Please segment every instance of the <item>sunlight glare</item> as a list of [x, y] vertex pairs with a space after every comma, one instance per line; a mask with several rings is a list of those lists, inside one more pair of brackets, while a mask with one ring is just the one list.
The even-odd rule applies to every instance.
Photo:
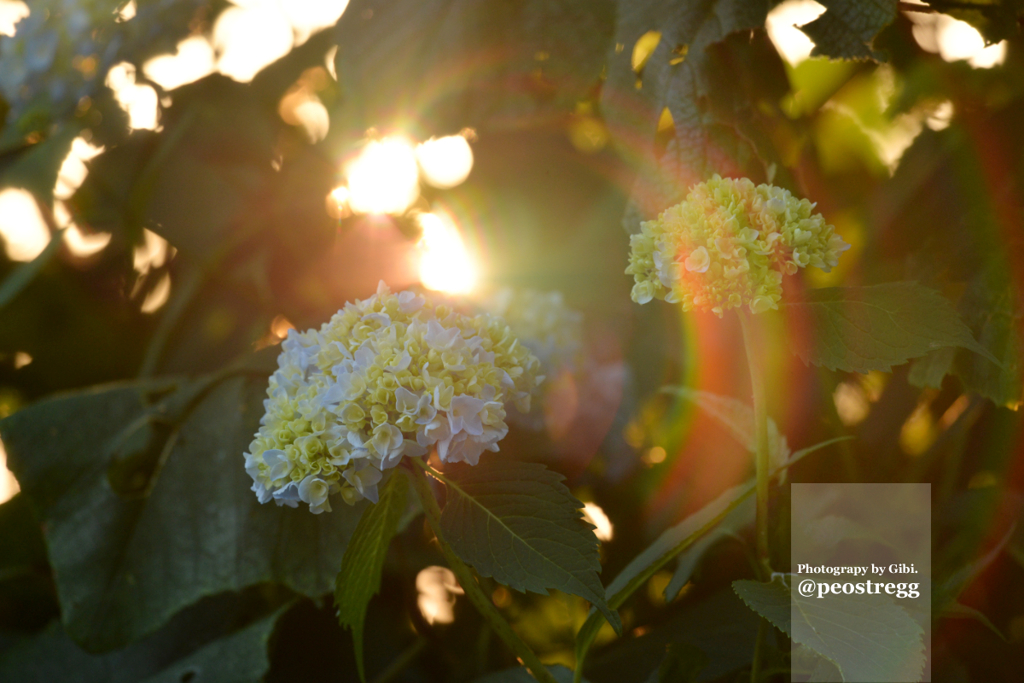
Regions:
[[928, 52], [939, 53], [944, 60], [950, 62], [966, 60], [973, 68], [990, 68], [1002, 64], [1006, 59], [1007, 42], [1003, 41], [986, 47], [983, 37], [974, 27], [967, 23], [947, 15], [915, 12], [908, 12], [907, 15], [913, 23], [913, 35], [920, 47]]
[[380, 140], [370, 140], [358, 156], [346, 168], [351, 207], [356, 213], [402, 214], [419, 196], [418, 173], [415, 153], [411, 144], [402, 137], [386, 137]]
[[25, 189], [10, 188], [0, 191], [0, 235], [3, 239], [7, 256], [10, 260], [26, 262], [33, 260], [45, 249], [51, 237], [49, 230], [34, 197]]
[[173, 256], [175, 250], [171, 248], [165, 239], [148, 229], [143, 229], [143, 243], [135, 247], [133, 254], [133, 267], [141, 275], [145, 275], [152, 268], [157, 268], [163, 265], [169, 256]]
[[130, 1], [120, 9], [116, 11], [117, 16], [117, 21], [121, 23], [129, 21], [135, 17], [137, 13], [137, 6], [135, 0], [129, 0]]
[[416, 157], [425, 181], [432, 186], [442, 189], [452, 188], [464, 182], [471, 171], [474, 160], [472, 150], [466, 138], [460, 134], [438, 138], [432, 138], [418, 145], [416, 149]]
[[255, 1], [250, 0], [246, 2], [237, 1], [218, 16], [213, 31], [213, 44], [218, 54], [217, 71], [239, 82], [248, 82], [265, 67], [288, 53], [293, 45], [293, 32], [287, 16], [277, 2]]
[[158, 310], [168, 301], [171, 290], [171, 279], [169, 273], [164, 273], [162, 277], [147, 295], [141, 306], [141, 312], [147, 314], [152, 313]]
[[446, 624], [454, 621], [454, 612], [455, 596], [464, 593], [453, 572], [446, 567], [430, 566], [421, 570], [416, 576], [416, 586], [418, 593], [417, 604], [424, 619], [430, 624]]
[[54, 189], [54, 196], [58, 199], [67, 199], [71, 197], [84, 181], [88, 173], [88, 168], [86, 163], [102, 153], [105, 148], [93, 145], [79, 135], [73, 141], [71, 147], [58, 172], [57, 180]]
[[612, 540], [614, 533], [614, 528], [609, 518], [602, 508], [595, 503], [589, 502], [584, 505], [583, 514], [585, 520], [595, 526], [594, 534], [600, 541], [605, 542]]
[[113, 66], [108, 73], [105, 83], [113, 92], [120, 106], [129, 115], [129, 127], [133, 130], [143, 129], [150, 130], [158, 130], [159, 103], [156, 91], [150, 85], [137, 85], [136, 80], [136, 71], [134, 66], [127, 62], [122, 62]]
[[826, 8], [813, 0], [786, 0], [775, 7], [767, 14], [766, 28], [771, 41], [782, 56], [792, 67], [809, 58], [814, 46], [812, 40], [797, 27], [811, 22], [823, 13]]
[[0, 35], [13, 37], [15, 34], [15, 27], [17, 23], [30, 15], [30, 10], [28, 6], [20, 0], [0, 0]]
[[164, 54], [148, 60], [143, 66], [143, 71], [147, 78], [158, 84], [166, 90], [173, 90], [181, 86], [198, 80], [214, 72], [215, 68], [215, 56], [213, 46], [205, 36], [191, 36], [178, 43], [175, 54]]
[[453, 294], [464, 294], [473, 290], [477, 283], [478, 277], [477, 267], [467, 249], [458, 229], [452, 222], [433, 213], [423, 213], [418, 215], [418, 220], [423, 232], [420, 244], [421, 254], [419, 268], [419, 275], [422, 283], [427, 289]]
[[2, 441], [0, 441], [0, 504], [7, 502], [7, 501], [20, 491], [20, 487], [12, 472], [7, 468], [6, 461], [6, 452]]
[[312, 33], [335, 24], [344, 12], [350, 0], [289, 0], [281, 5], [295, 33], [295, 45], [299, 45], [305, 42]]

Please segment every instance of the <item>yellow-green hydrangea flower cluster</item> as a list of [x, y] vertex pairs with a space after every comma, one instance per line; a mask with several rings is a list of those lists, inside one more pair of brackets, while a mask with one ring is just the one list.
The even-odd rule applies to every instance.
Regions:
[[253, 489], [261, 503], [272, 501], [292, 507], [305, 502], [314, 514], [330, 509], [329, 496], [337, 492], [349, 505], [365, 498], [375, 502], [382, 472], [399, 464], [403, 456], [419, 457], [435, 447], [441, 460], [476, 465], [483, 450], [498, 451], [498, 442], [507, 434], [506, 408], [509, 403], [524, 412], [529, 411], [531, 394], [541, 380], [538, 359], [515, 338], [503, 320], [489, 315], [467, 316], [410, 291], [394, 294], [382, 283], [373, 297], [347, 305], [321, 327], [300, 333], [292, 329], [283, 344], [276, 372], [271, 376], [261, 426], [245, 456], [246, 470], [254, 481]]
[[642, 304], [655, 298], [682, 305], [684, 310], [710, 311], [721, 317], [726, 310], [746, 305], [753, 314], [776, 308], [781, 299], [783, 275], [793, 275], [801, 268], [811, 265], [828, 272], [837, 265], [840, 254], [850, 248], [807, 199], [798, 199], [785, 189], [765, 184], [755, 185], [748, 179], [724, 179], [716, 175], [709, 181], [695, 185], [685, 200], [661, 213], [658, 219], [641, 223], [641, 232], [632, 236], [630, 260], [626, 273], [634, 275], [633, 300]]
[[[561, 292], [523, 289], [502, 288], [482, 301], [481, 308], [505, 320], [517, 338], [537, 356], [545, 376], [552, 377], [564, 372], [575, 373], [582, 369], [585, 359], [583, 339], [582, 314], [566, 305]], [[515, 424], [537, 430], [544, 426], [542, 415], [512, 415]], [[541, 399], [546, 401], [546, 394], [552, 385], [547, 383]]]

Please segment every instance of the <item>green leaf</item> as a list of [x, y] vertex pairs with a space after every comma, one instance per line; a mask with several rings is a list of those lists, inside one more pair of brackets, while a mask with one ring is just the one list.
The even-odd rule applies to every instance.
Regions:
[[18, 267], [0, 283], [0, 311], [27, 286], [50, 260], [59, 248], [64, 236], [64, 228], [52, 235], [46, 247], [31, 261]]
[[937, 615], [937, 619], [966, 619], [975, 621], [983, 625], [1002, 640], [1008, 642], [1006, 638], [1003, 634], [991, 621], [985, 614], [976, 609], [958, 602], [954, 601], [945, 605]]
[[900, 605], [895, 604], [884, 595], [831, 595], [824, 599], [804, 598], [777, 577], [770, 583], [742, 580], [733, 582], [734, 591], [752, 609], [788, 635], [797, 643], [804, 645], [836, 664], [846, 681], [879, 680], [907, 681], [919, 679], [925, 662], [921, 628]]
[[[433, 132], [453, 131], [467, 125], [486, 128], [492, 120], [499, 122], [507, 115], [525, 116], [550, 103], [564, 111], [581, 100], [599, 83], [611, 37], [614, 9], [614, 0], [594, 0], [583, 4], [574, 0], [526, 0], [519, 2], [482, 3], [471, 0], [423, 0], [412, 3], [398, 3], [387, 0], [352, 0], [336, 28], [337, 46], [336, 71], [346, 98], [346, 115], [355, 117], [354, 128], [362, 131], [368, 126], [388, 126], [413, 115]], [[487, 68], [465, 69], [465, 65], [488, 61]], [[496, 83], [518, 83], [514, 89], [495, 87]], [[486, 55], [502, 55], [499, 60], [489, 60]]]
[[447, 500], [441, 516], [442, 533], [458, 556], [482, 575], [516, 590], [547, 594], [551, 588], [582, 597], [601, 611], [617, 631], [622, 629], [618, 614], [606, 603], [605, 592], [598, 575], [601, 568], [598, 541], [590, 524], [584, 521], [581, 511], [582, 505], [562, 483], [563, 477], [539, 464], [492, 457], [483, 459], [477, 466], [457, 465], [446, 468], [443, 480], [447, 486]]
[[[204, 596], [276, 581], [299, 593], [315, 597], [328, 592], [362, 507], [341, 506], [332, 513], [315, 516], [304, 510], [257, 504], [242, 458], [261, 417], [266, 381], [237, 377], [218, 384], [204, 396], [165, 447], [147, 479], [143, 495], [118, 495], [107, 478], [126, 425], [130, 425], [179, 384], [168, 380], [107, 386], [49, 399], [17, 412], [0, 424], [11, 467], [45, 527], [47, 544], [61, 602], [63, 623], [69, 635], [91, 652], [121, 647], [155, 630], [175, 613]], [[166, 399], [189, 391], [188, 386]]]
[[877, 34], [897, 18], [897, 3], [892, 0], [821, 0], [820, 4], [826, 6], [826, 11], [814, 21], [799, 27], [816, 44], [811, 56], [824, 56], [837, 59], [867, 59], [885, 62], [885, 56], [870, 46]]
[[0, 680], [15, 680], [25, 683], [207, 683], [250, 683], [261, 679], [270, 667], [267, 644], [274, 627], [286, 606], [267, 616], [240, 628], [232, 623], [245, 611], [229, 597], [221, 597], [182, 613], [158, 632], [125, 649], [100, 655], [90, 654], [81, 649], [56, 622], [34, 637], [13, 647], [0, 658]]
[[668, 602], [674, 600], [692, 576], [694, 571], [706, 552], [720, 540], [731, 536], [735, 536], [739, 531], [753, 523], [755, 519], [755, 507], [753, 498], [748, 497], [738, 506], [732, 509], [713, 530], [691, 546], [679, 554], [677, 567], [670, 582], [665, 590], [665, 598]]
[[[525, 667], [514, 667], [485, 675], [485, 676], [475, 679], [474, 683], [535, 683], [535, 680], [530, 674]], [[566, 667], [561, 665], [556, 665], [547, 667], [549, 671], [559, 683], [570, 683], [572, 680], [572, 671]]]
[[1021, 365], [1024, 358], [1024, 345], [1018, 332], [1024, 311], [1017, 299], [1009, 274], [1002, 267], [990, 266], [978, 273], [970, 280], [957, 308], [966, 323], [976, 334], [979, 343], [1001, 362], [997, 365], [974, 353], [952, 348], [938, 349], [919, 359], [912, 366], [908, 379], [914, 386], [940, 388], [945, 374], [953, 374], [960, 379], [965, 390], [975, 392], [999, 405], [1016, 409], [1024, 400], [1024, 384], [1021, 377]]
[[[651, 156], [657, 168], [641, 167], [623, 225], [629, 233], [639, 231], [639, 221], [658, 213], [681, 198], [689, 186], [714, 172], [726, 173], [735, 168], [742, 151], [749, 154], [749, 140], [735, 131], [736, 111], [728, 96], [717, 98], [712, 107], [711, 93], [726, 81], [717, 77], [710, 50], [734, 34], [764, 29], [769, 3], [762, 0], [713, 0], [697, 3], [665, 3], [658, 0], [618, 0], [614, 37], [606, 58], [607, 80], [601, 91], [601, 110], [615, 139], [633, 159], [639, 147]], [[638, 75], [633, 64], [634, 45], [649, 32], [657, 32], [661, 37]], [[671, 114], [674, 134], [663, 154], [655, 160], [654, 141], [665, 109]], [[772, 65], [761, 63], [756, 88], [771, 80], [765, 74]], [[731, 76], [741, 69], [733, 62]], [[776, 58], [782, 82], [786, 79]]]
[[391, 539], [397, 532], [400, 520], [406, 509], [408, 481], [403, 471], [394, 471], [381, 490], [378, 503], [366, 508], [350, 540], [335, 581], [334, 601], [338, 611], [339, 623], [353, 631], [356, 661], [360, 679], [365, 681], [363, 654], [363, 633], [365, 616], [370, 599], [380, 590], [381, 573]]
[[806, 318], [810, 324], [810, 334], [791, 338], [792, 350], [805, 362], [826, 367], [830, 369], [865, 373], [875, 370], [888, 371], [894, 366], [944, 347], [962, 347], [971, 350], [998, 364], [989, 351], [977, 343], [950, 303], [936, 292], [913, 282], [896, 282], [866, 287], [827, 288], [810, 291], [805, 300], [784, 304], [784, 311]]
[[[755, 482], [751, 480], [742, 485], [731, 488], [704, 507], [665, 532], [624, 568], [606, 590], [610, 607], [616, 609], [656, 572], [674, 557], [692, 547], [713, 530], [748, 498], [754, 492]], [[602, 616], [593, 608], [576, 636], [575, 651], [577, 662], [576, 675], [580, 674], [589, 648], [602, 626]], [[838, 437], [795, 452], [785, 465], [773, 471], [773, 476], [785, 470], [812, 453], [850, 437]]]

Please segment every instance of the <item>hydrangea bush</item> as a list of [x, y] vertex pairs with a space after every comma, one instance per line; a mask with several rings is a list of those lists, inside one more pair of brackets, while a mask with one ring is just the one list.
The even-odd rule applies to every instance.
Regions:
[[435, 447], [442, 462], [466, 462], [475, 466], [484, 450], [498, 451], [498, 442], [507, 434], [506, 411], [509, 404], [526, 413], [530, 409], [531, 393], [541, 381], [539, 360], [519, 342], [501, 319], [489, 315], [467, 316], [410, 291], [393, 294], [382, 281], [373, 297], [348, 304], [318, 330], [290, 331], [278, 360], [279, 369], [270, 378], [262, 423], [244, 458], [258, 500], [293, 507], [304, 502], [314, 514], [331, 510], [329, 496], [338, 492], [346, 503], [378, 499], [377, 486], [385, 470], [396, 467], [404, 456], [419, 457]]
[[850, 248], [807, 199], [797, 199], [788, 190], [767, 184], [756, 185], [747, 178], [733, 179], [717, 176], [694, 186], [684, 201], [663, 211], [657, 219], [641, 223], [641, 231], [631, 237], [631, 255], [626, 273], [634, 275], [633, 300], [643, 305], [655, 298], [682, 305], [683, 310], [710, 311], [721, 317], [724, 311], [746, 305], [754, 314], [779, 307], [783, 275], [791, 275], [810, 264], [827, 272], [837, 265], [840, 254]]

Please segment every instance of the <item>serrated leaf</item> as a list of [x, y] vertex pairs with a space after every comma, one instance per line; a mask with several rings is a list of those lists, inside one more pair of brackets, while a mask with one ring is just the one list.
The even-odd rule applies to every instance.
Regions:
[[381, 573], [390, 542], [396, 533], [402, 516], [406, 510], [408, 483], [407, 477], [400, 471], [394, 471], [380, 491], [379, 502], [365, 509], [347, 547], [335, 583], [334, 598], [340, 625], [352, 629], [355, 648], [356, 661], [360, 679], [365, 681], [363, 654], [363, 633], [365, 616], [370, 599], [380, 590]]
[[50, 399], [21, 410], [0, 423], [8, 461], [46, 530], [46, 540], [61, 602], [63, 623], [69, 635], [91, 652], [120, 647], [154, 631], [178, 611], [202, 597], [266, 582], [278, 582], [303, 595], [318, 596], [328, 592], [362, 507], [339, 506], [333, 513], [314, 516], [304, 510], [257, 504], [242, 458], [262, 415], [265, 379], [234, 378], [217, 385], [193, 410], [156, 470], [144, 496], [118, 496], [107, 480], [113, 445], [125, 428], [148, 409], [153, 393], [172, 391], [178, 384], [166, 381], [105, 386]]
[[[715, 75], [709, 50], [734, 33], [755, 31], [764, 27], [768, 9], [768, 2], [744, 0], [714, 0], [698, 3], [665, 3], [658, 0], [618, 0], [613, 44], [607, 55], [607, 80], [601, 91], [601, 108], [614, 139], [635, 157], [638, 141], [649, 143], [654, 168], [641, 167], [623, 223], [628, 232], [638, 232], [640, 223], [682, 198], [688, 187], [715, 172], [738, 170], [739, 149], [749, 153], [749, 141], [730, 128], [734, 112], [724, 115], [712, 107], [711, 92], [723, 81]], [[639, 74], [634, 70], [633, 50], [639, 39], [653, 31], [661, 35]], [[654, 141], [665, 110], [670, 113], [674, 135], [661, 157], [655, 160]], [[767, 81], [767, 65], [762, 64], [758, 75], [762, 84]], [[728, 98], [715, 98], [720, 106]]]
[[865, 373], [875, 370], [888, 371], [894, 366], [944, 347], [962, 347], [975, 352], [996, 363], [995, 358], [975, 340], [948, 300], [932, 290], [913, 282], [896, 282], [866, 287], [842, 287], [811, 290], [805, 300], [786, 303], [782, 310], [805, 317], [810, 324], [810, 334], [791, 338], [792, 349], [804, 362], [822, 366], [829, 369]]
[[516, 590], [547, 594], [551, 588], [582, 597], [599, 609], [617, 630], [622, 629], [617, 613], [608, 606], [599, 576], [600, 568], [599, 543], [590, 524], [584, 521], [581, 511], [582, 505], [562, 483], [564, 477], [539, 464], [492, 457], [484, 459], [477, 466], [457, 465], [446, 468], [444, 478], [447, 488], [446, 503], [441, 516], [442, 533], [458, 556], [478, 572]]
[[733, 581], [733, 589], [748, 606], [788, 635], [797, 643], [804, 645], [836, 664], [846, 681], [910, 681], [919, 679], [925, 663], [922, 628], [902, 608], [883, 595], [831, 595], [822, 599], [803, 597], [777, 577], [770, 584], [747, 580]]
[[885, 61], [884, 55], [873, 49], [871, 44], [877, 34], [897, 18], [897, 3], [891, 0], [821, 0], [820, 4], [826, 6], [826, 11], [814, 21], [799, 27], [815, 44], [811, 56], [824, 56], [836, 59], [868, 59], [878, 61]]

